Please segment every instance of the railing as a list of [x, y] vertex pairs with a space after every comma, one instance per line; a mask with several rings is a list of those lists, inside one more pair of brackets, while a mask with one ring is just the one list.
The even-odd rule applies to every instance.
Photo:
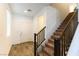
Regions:
[[45, 38], [45, 31], [46, 25], [44, 28], [40, 30], [37, 34], [35, 32], [34, 35], [34, 54], [35, 56], [38, 55], [37, 48], [38, 50], [39, 46], [42, 46], [40, 45], [44, 42]]
[[78, 23], [78, 18], [77, 20], [78, 16], [77, 18], [77, 12], [78, 14], [77, 9], [74, 13], [65, 26], [64, 25], [62, 36], [61, 34], [60, 38], [54, 40], [54, 46], [55, 44], [54, 49], [54, 53], [55, 51], [54, 55], [57, 56], [65, 56], [66, 55], [72, 40], [74, 34]]

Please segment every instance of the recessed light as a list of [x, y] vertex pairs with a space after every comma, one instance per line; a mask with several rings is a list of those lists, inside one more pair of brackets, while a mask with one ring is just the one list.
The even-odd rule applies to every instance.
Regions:
[[25, 11], [25, 13], [29, 11], [25, 10], [24, 13]]

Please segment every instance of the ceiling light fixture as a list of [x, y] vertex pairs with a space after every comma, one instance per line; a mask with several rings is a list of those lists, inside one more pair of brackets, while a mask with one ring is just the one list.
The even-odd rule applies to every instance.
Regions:
[[27, 10], [25, 10], [24, 13], [31, 12], [33, 10], [29, 9]]
[[27, 13], [29, 11], [25, 10], [24, 13]]

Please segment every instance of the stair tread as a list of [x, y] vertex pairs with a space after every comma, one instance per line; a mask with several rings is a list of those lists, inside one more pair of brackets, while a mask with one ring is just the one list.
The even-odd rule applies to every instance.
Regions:
[[62, 35], [62, 32], [59, 32], [57, 31], [53, 33], [56, 35]]
[[64, 29], [64, 28], [68, 22], [69, 20], [72, 16], [74, 12], [73, 12], [69, 14], [61, 24], [59, 27], [60, 30], [60, 28]]
[[63, 23], [58, 27], [63, 27], [64, 29], [64, 25], [65, 27], [67, 22], [65, 22]]
[[59, 28], [55, 31], [58, 32], [63, 32], [65, 30], [60, 28]]
[[54, 39], [48, 39], [48, 43], [49, 41], [54, 42]]
[[46, 45], [52, 47], [50, 48], [54, 48], [54, 44], [52, 43], [46, 43]]
[[52, 36], [55, 40], [56, 39], [60, 38], [61, 35], [54, 35]]
[[61, 28], [64, 29], [64, 26], [60, 26], [57, 28]]
[[49, 56], [47, 54], [42, 51], [39, 53], [39, 56]]
[[45, 47], [44, 50], [45, 53], [51, 56], [52, 55], [54, 54], [54, 50], [47, 47]]

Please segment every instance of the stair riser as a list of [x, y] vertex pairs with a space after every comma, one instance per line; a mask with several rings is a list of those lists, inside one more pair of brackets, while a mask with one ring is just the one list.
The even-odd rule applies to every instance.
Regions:
[[60, 27], [57, 29], [64, 29], [64, 27]]
[[51, 55], [45, 51], [43, 52], [49, 56]]
[[55, 32], [54, 35], [62, 35], [62, 32]]
[[44, 50], [44, 54], [45, 53], [49, 56], [51, 56], [55, 53], [51, 52], [48, 52]]
[[50, 43], [54, 44], [54, 41], [50, 40], [48, 40], [48, 43]]
[[54, 48], [54, 46], [51, 46], [47, 44], [45, 44], [46, 46], [47, 47], [53, 50]]
[[52, 35], [54, 36], [50, 36], [55, 39], [58, 39], [62, 36], [60, 35]]
[[65, 30], [60, 28], [55, 31], [57, 32], [63, 32]]
[[67, 24], [65, 23], [62, 24], [58, 27], [62, 27], [65, 28], [63, 27]]

